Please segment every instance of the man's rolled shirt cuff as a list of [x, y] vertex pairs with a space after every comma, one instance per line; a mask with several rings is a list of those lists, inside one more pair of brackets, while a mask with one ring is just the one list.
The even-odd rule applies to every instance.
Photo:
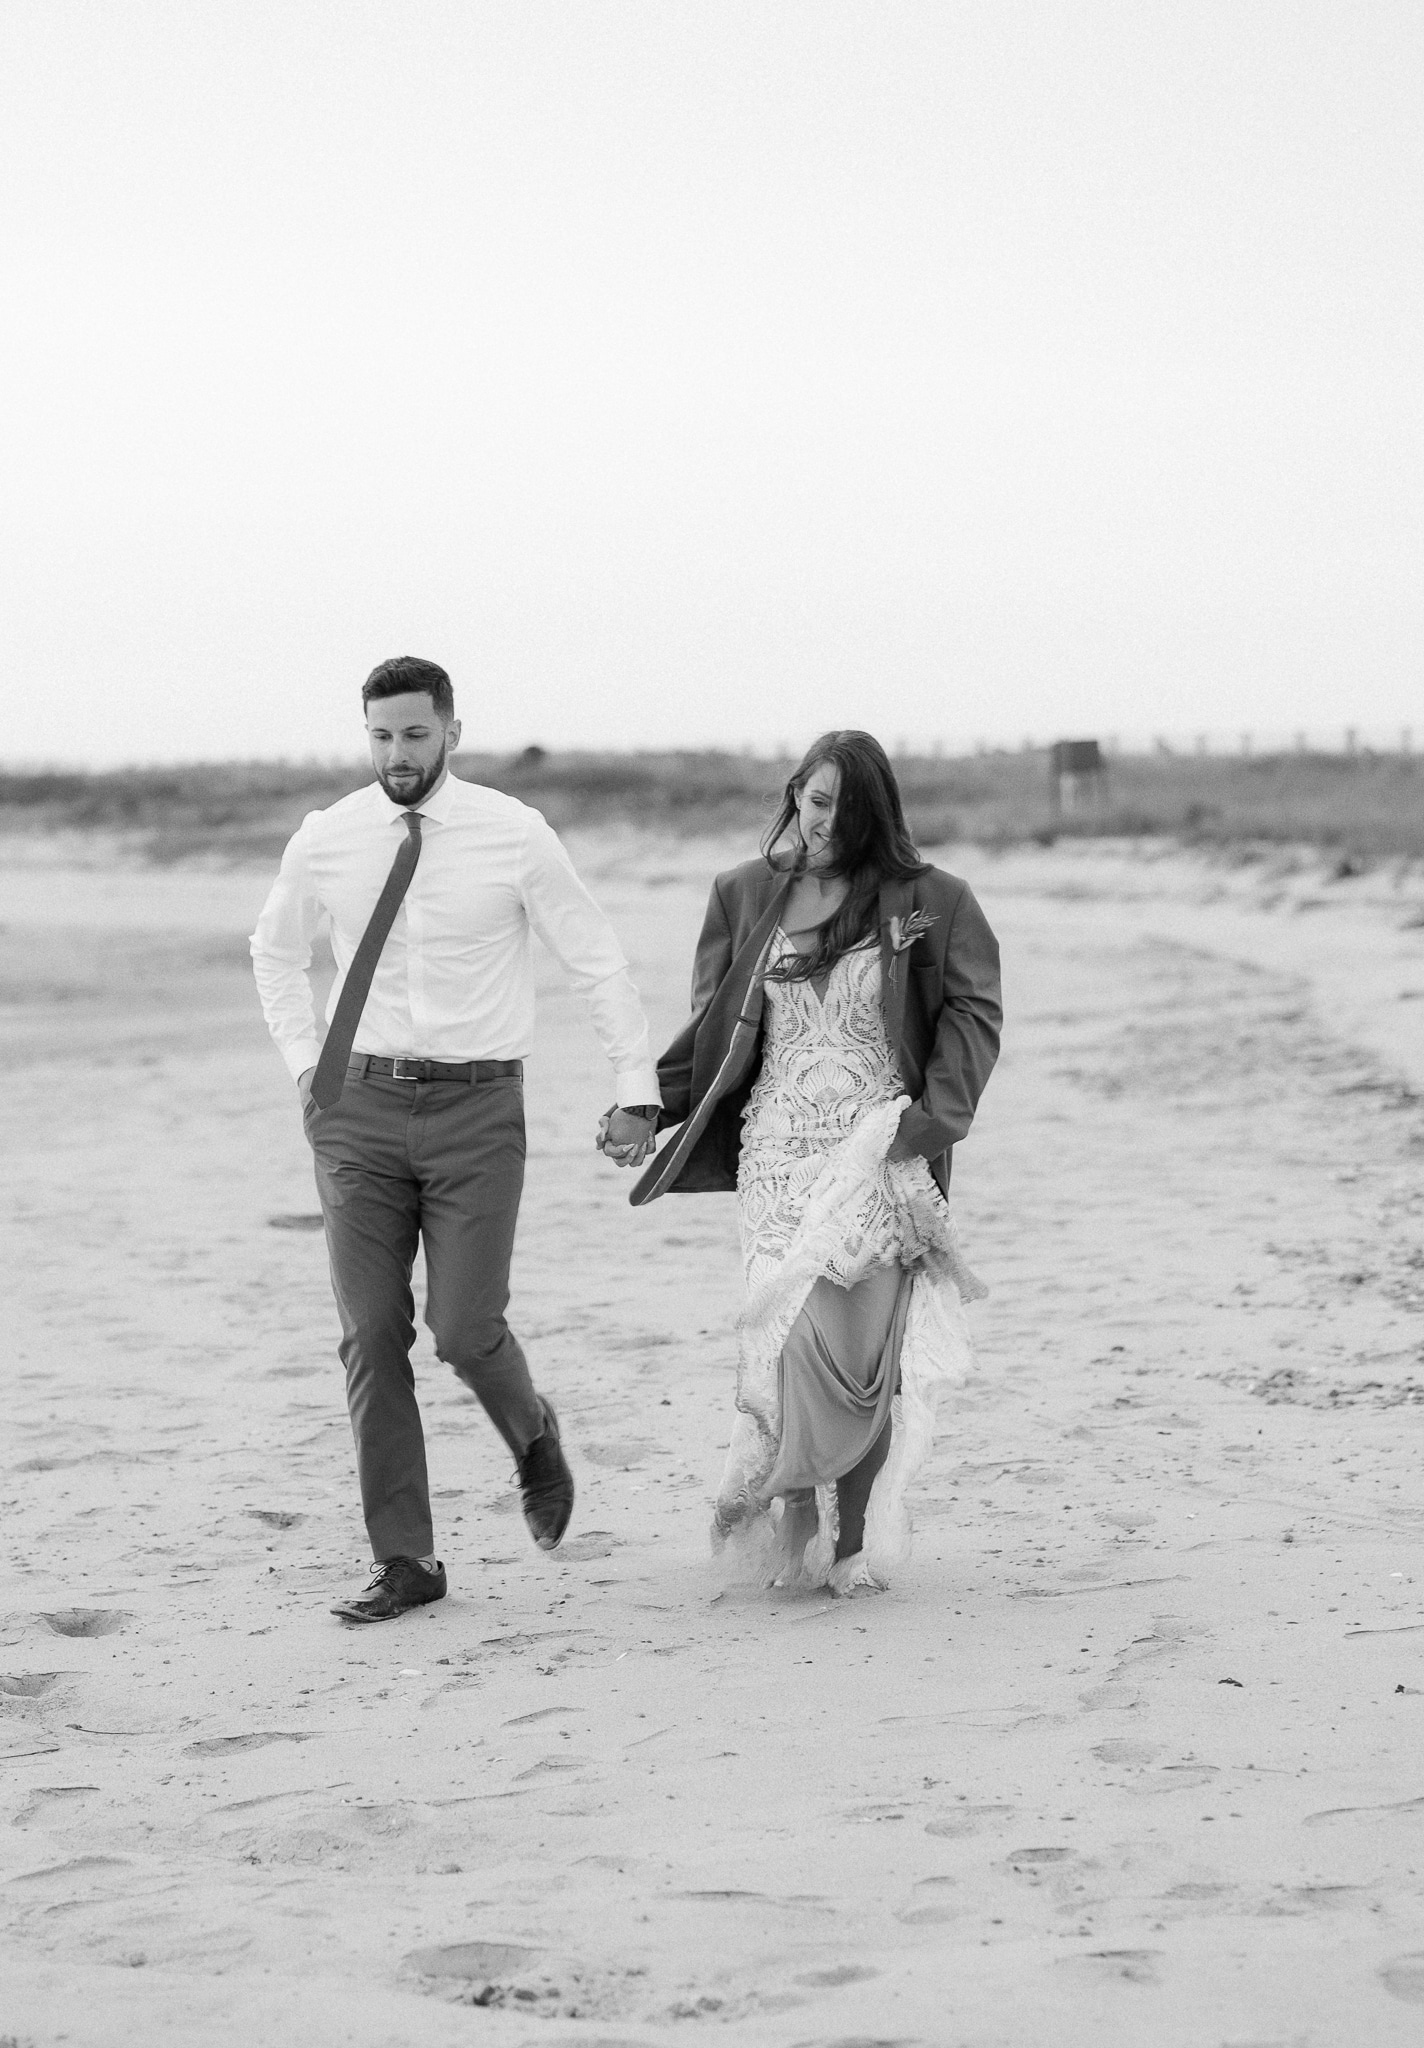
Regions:
[[320, 1055], [321, 1041], [313, 1037], [292, 1041], [281, 1048], [283, 1057], [294, 1081], [299, 1081], [303, 1073], [316, 1065]]
[[639, 1069], [630, 1069], [616, 1075], [615, 1099], [616, 1105], [619, 1109], [662, 1104], [662, 1098], [655, 1067], [650, 1065]]

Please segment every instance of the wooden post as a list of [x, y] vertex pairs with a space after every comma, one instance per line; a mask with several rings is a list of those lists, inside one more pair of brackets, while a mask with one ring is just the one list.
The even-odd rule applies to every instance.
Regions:
[[1055, 818], [1079, 809], [1090, 799], [1095, 808], [1101, 808], [1105, 792], [1106, 770], [1099, 742], [1095, 739], [1082, 740], [1059, 740], [1049, 749], [1049, 794], [1051, 811]]

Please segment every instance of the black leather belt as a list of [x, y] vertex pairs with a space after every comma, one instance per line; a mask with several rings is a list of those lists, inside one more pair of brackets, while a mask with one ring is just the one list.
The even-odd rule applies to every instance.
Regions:
[[379, 1076], [412, 1083], [439, 1081], [474, 1084], [522, 1076], [522, 1060], [480, 1060], [462, 1063], [450, 1063], [420, 1058], [371, 1056], [356, 1054], [350, 1060], [347, 1071], [350, 1077]]

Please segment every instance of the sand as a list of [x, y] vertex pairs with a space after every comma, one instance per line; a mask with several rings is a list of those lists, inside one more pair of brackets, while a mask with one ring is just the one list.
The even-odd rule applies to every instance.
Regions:
[[[1424, 2035], [1424, 1559], [1424, 1046], [1424, 887], [1385, 873], [1331, 883], [1312, 861], [1205, 865], [1179, 853], [1106, 848], [941, 856], [973, 880], [1004, 943], [1010, 1035], [953, 1187], [968, 1255], [994, 1292], [973, 1312], [982, 1370], [953, 1403], [915, 1498], [915, 1558], [888, 1595], [850, 1601], [718, 1591], [706, 1531], [730, 1410], [738, 1268], [731, 1198], [670, 1198], [636, 1214], [590, 1139], [610, 1089], [581, 1005], [545, 964], [513, 1318], [563, 1416], [580, 1491], [573, 1534], [553, 1558], [530, 1546], [493, 1432], [422, 1341], [419, 1363], [449, 1600], [385, 1628], [345, 1630], [326, 1606], [360, 1582], [364, 1553], [316, 1203], [293, 1091], [260, 1023], [242, 941], [267, 884], [259, 872], [143, 871], [76, 843], [9, 849], [0, 955], [6, 1152], [3, 1500], [10, 1565], [0, 1624], [0, 2043], [482, 2044], [601, 2048], [702, 2039], [790, 2048], [1396, 2044]], [[628, 945], [659, 1039], [677, 1026], [708, 874], [744, 849], [606, 835], [573, 846]]]

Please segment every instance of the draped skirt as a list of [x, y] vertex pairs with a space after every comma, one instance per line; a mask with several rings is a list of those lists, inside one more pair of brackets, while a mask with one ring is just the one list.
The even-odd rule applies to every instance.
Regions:
[[900, 1357], [913, 1279], [897, 1264], [876, 1268], [847, 1290], [824, 1274], [816, 1280], [784, 1342], [779, 1362], [780, 1438], [776, 1464], [758, 1491], [762, 1500], [828, 1483], [853, 1471], [877, 1443], [891, 1419], [893, 1398], [898, 1390]]
[[[939, 1395], [968, 1372], [974, 1356], [963, 1304], [986, 1292], [964, 1262], [947, 1205], [922, 1158], [891, 1162], [886, 1158], [907, 1099], [901, 1096], [868, 1109], [820, 1162], [783, 1255], [749, 1264], [749, 1295], [738, 1329], [737, 1412], [714, 1517], [714, 1545], [749, 1563], [755, 1576], [850, 1589], [854, 1583], [879, 1582], [909, 1551], [905, 1490], [931, 1448]], [[891, 1442], [870, 1494], [862, 1552], [837, 1565], [837, 1480], [850, 1473], [883, 1436], [888, 1421]], [[815, 1530], [783, 1511], [785, 1499], [815, 1489]]]

